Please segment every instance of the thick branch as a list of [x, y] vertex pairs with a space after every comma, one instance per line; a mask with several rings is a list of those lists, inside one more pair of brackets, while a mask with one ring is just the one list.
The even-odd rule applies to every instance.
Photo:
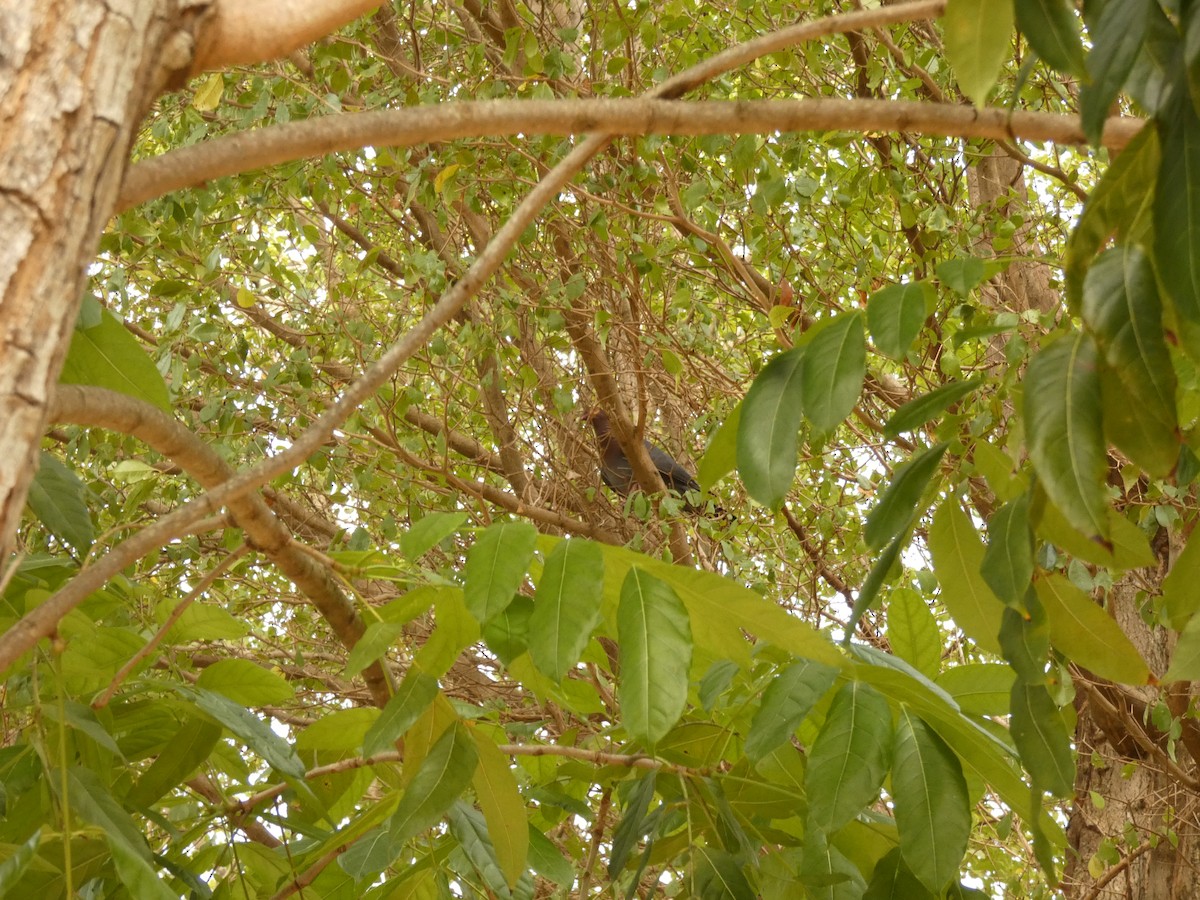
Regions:
[[339, 27], [375, 9], [379, 4], [378, 0], [218, 0], [199, 34], [191, 74], [197, 74], [205, 70], [252, 64], [284, 56], [323, 37]]
[[[373, 146], [407, 146], [469, 137], [523, 135], [565, 135], [602, 132], [611, 135], [690, 135], [816, 131], [869, 132], [910, 132], [957, 138], [1018, 139], [1080, 145], [1087, 143], [1076, 116], [907, 101], [824, 99], [740, 101], [687, 101], [638, 99], [476, 101], [332, 116], [256, 129], [181, 148], [136, 164], [128, 171], [117, 206], [119, 212], [175, 190], [200, 185], [208, 180], [309, 157]], [[1145, 123], [1139, 118], [1117, 117], [1106, 122], [1101, 144], [1111, 149], [1122, 149]]]
[[[105, 428], [136, 437], [180, 466], [206, 488], [215, 488], [236, 474], [221, 456], [180, 423], [141, 400], [101, 388], [75, 385], [59, 385], [49, 408], [49, 421]], [[229, 501], [229, 510], [254, 546], [265, 554], [311, 600], [347, 648], [353, 647], [365, 630], [361, 620], [329, 570], [301, 548], [258, 493], [249, 493]], [[383, 668], [377, 663], [363, 673], [377, 704], [384, 705], [390, 694]], [[109, 555], [125, 556], [120, 546]], [[135, 557], [123, 560], [125, 565], [135, 561]], [[41, 606], [29, 616], [37, 616]], [[56, 618], [46, 623], [53, 627]]]

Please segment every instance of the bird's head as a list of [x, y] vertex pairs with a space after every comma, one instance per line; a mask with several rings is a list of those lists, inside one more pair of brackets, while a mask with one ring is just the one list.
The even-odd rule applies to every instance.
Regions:
[[606, 413], [598, 407], [594, 407], [584, 412], [583, 421], [591, 425], [598, 436], [610, 433], [610, 421]]

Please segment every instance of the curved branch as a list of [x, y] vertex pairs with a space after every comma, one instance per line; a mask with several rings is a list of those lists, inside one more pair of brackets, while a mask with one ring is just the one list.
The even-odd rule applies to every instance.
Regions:
[[[99, 427], [134, 436], [177, 464], [207, 489], [214, 489], [236, 474], [220, 455], [177, 421], [142, 400], [98, 387], [60, 384], [49, 406], [48, 422]], [[345, 646], [351, 649], [366, 630], [351, 601], [342, 591], [331, 571], [302, 549], [259, 494], [251, 493], [229, 500], [230, 513], [252, 543], [308, 596]], [[382, 707], [391, 694], [383, 667], [377, 662], [363, 673], [374, 700]], [[128, 541], [107, 554], [119, 560], [122, 567], [139, 558], [127, 551]], [[37, 617], [40, 606], [25, 618]], [[58, 618], [52, 618], [48, 623], [52, 628]]]
[[[690, 135], [816, 131], [873, 132], [910, 132], [957, 138], [1020, 139], [1079, 145], [1087, 143], [1077, 116], [909, 101], [826, 99], [736, 101], [687, 101], [640, 98], [636, 99], [464, 101], [433, 106], [337, 115], [266, 127], [188, 146], [137, 163], [128, 170], [115, 210], [119, 213], [157, 196], [241, 172], [370, 145], [403, 147], [468, 137], [602, 133], [612, 136], [657, 134]], [[1144, 119], [1115, 116], [1106, 123], [1100, 145], [1112, 149], [1122, 149], [1144, 124]]]
[[379, 0], [218, 0], [197, 34], [197, 43], [190, 74], [194, 75], [206, 70], [255, 63], [284, 56], [323, 37], [339, 27], [379, 7]]

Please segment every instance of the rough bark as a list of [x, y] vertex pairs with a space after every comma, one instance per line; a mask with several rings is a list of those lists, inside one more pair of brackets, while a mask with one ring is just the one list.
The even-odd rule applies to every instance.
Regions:
[[[1075, 736], [1078, 757], [1075, 795], [1068, 822], [1068, 857], [1063, 886], [1065, 897], [1092, 900], [1189, 900], [1200, 893], [1200, 796], [1197, 792], [1197, 761], [1187, 745], [1198, 746], [1189, 730], [1170, 748], [1166, 736], [1153, 727], [1147, 711], [1163, 696], [1161, 687], [1117, 687], [1080, 672], [1076, 677], [1078, 718]], [[1168, 663], [1175, 636], [1165, 628], [1148, 626], [1140, 614], [1137, 588], [1128, 578], [1114, 586], [1108, 597], [1109, 610], [1154, 671], [1161, 675]], [[1187, 709], [1191, 699], [1185, 689], [1175, 715]]]
[[39, 0], [35, 3], [13, 4], [0, 13], [0, 152], [0, 341], [0, 560], [9, 557], [34, 471], [50, 393], [61, 371], [85, 282], [87, 262], [94, 258], [99, 236], [114, 207], [136, 130], [155, 96], [191, 61], [191, 43], [183, 8], [194, 4], [156, 0]]
[[[1062, 888], [1066, 898], [1085, 900], [1184, 900], [1200, 896], [1200, 808], [1196, 762], [1188, 745], [1200, 752], [1200, 729], [1194, 734], [1189, 720], [1182, 738], [1173, 745], [1150, 723], [1149, 712], [1165, 693], [1160, 686], [1118, 686], [1084, 671], [1075, 672], [1077, 773], [1074, 799], [1069, 812], [1067, 860]], [[1030, 215], [1014, 234], [1009, 252], [1020, 256], [984, 289], [985, 302], [996, 309], [1054, 311], [1062, 302], [1049, 282], [1049, 272], [1033, 239]], [[1155, 591], [1167, 569], [1129, 573], [1114, 585], [1106, 600], [1110, 612], [1156, 674], [1165, 672], [1174, 644], [1173, 633], [1164, 628], [1148, 626], [1139, 611], [1139, 591]], [[998, 152], [976, 159], [967, 173], [973, 207], [1006, 213], [1020, 211], [1027, 193], [1021, 161]], [[1172, 712], [1178, 717], [1187, 710], [1191, 698], [1186, 688]], [[975, 247], [982, 257], [991, 254], [991, 240], [984, 234]], [[996, 362], [1004, 359], [1001, 345], [996, 345]]]

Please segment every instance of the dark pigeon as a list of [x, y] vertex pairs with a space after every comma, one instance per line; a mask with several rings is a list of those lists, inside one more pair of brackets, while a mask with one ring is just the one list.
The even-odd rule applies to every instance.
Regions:
[[[631, 463], [611, 431], [610, 420], [602, 410], [595, 409], [586, 414], [585, 418], [592, 426], [595, 432], [600, 453], [600, 467], [602, 479], [611, 489], [624, 497], [637, 485]], [[685, 498], [685, 510], [698, 513], [703, 507], [694, 505], [686, 500], [688, 491], [700, 492], [700, 487], [693, 476], [678, 462], [667, 453], [647, 441], [643, 441], [648, 453], [668, 489]]]

